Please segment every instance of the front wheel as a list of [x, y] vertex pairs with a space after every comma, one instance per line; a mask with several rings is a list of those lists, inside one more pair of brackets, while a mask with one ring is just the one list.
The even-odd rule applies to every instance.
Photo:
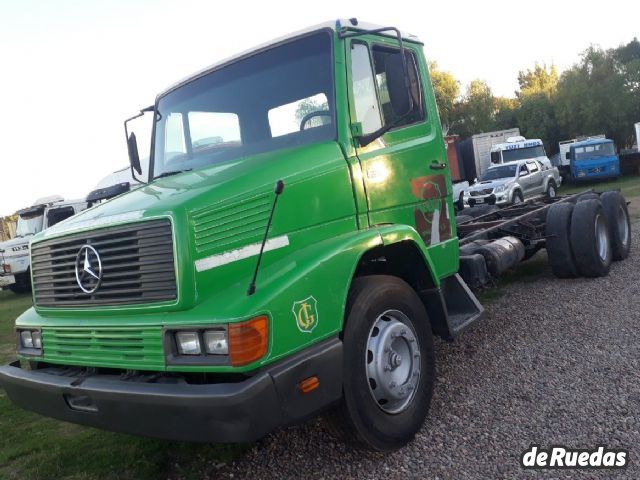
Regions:
[[414, 290], [400, 278], [382, 275], [355, 278], [350, 294], [344, 337], [343, 381], [343, 402], [329, 419], [334, 430], [348, 440], [352, 440], [369, 449], [379, 451], [390, 451], [400, 448], [410, 442], [423, 424], [430, 406], [434, 377], [434, 352], [431, 328], [425, 308]]
[[520, 190], [516, 190], [513, 194], [512, 203], [513, 205], [517, 205], [523, 203], [524, 200], [522, 192]]
[[547, 187], [546, 194], [548, 198], [555, 198], [557, 195], [557, 188], [556, 184], [554, 180], [550, 180]]

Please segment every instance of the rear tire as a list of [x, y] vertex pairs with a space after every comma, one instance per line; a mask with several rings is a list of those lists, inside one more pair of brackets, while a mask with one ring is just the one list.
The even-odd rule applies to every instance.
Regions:
[[608, 221], [612, 252], [612, 257], [614, 261], [625, 260], [628, 256], [630, 251], [631, 237], [631, 228], [629, 215], [627, 205], [623, 196], [618, 191], [609, 191], [603, 193], [600, 198], [604, 211]]
[[346, 323], [343, 335], [343, 399], [341, 404], [327, 419], [332, 430], [343, 438], [371, 450], [380, 451], [391, 451], [402, 447], [412, 440], [423, 424], [429, 409], [432, 395], [435, 362], [431, 326], [424, 306], [415, 292], [409, 285], [399, 278], [385, 275], [374, 275], [354, 279], [349, 297]]
[[573, 278], [579, 275], [571, 245], [570, 235], [571, 219], [574, 208], [574, 204], [564, 202], [553, 204], [549, 209], [546, 219], [546, 228], [545, 232], [546, 240], [546, 246], [549, 262], [554, 275], [559, 278]]
[[597, 277], [606, 276], [609, 272], [612, 260], [612, 253], [608, 222], [600, 200], [589, 199], [577, 202], [573, 210], [570, 227], [571, 235], [571, 245], [578, 270], [581, 275], [588, 277]]

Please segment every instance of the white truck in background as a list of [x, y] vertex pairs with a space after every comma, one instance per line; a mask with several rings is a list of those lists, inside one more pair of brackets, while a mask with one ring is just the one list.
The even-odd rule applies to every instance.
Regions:
[[508, 138], [520, 136], [519, 128], [514, 128], [505, 130], [476, 134], [460, 142], [460, 150], [464, 167], [466, 180], [472, 183], [486, 171], [491, 164], [491, 150], [497, 144], [506, 143]]
[[65, 201], [61, 196], [50, 196], [38, 199], [33, 205], [17, 212], [18, 217], [15, 237], [0, 244], [0, 277], [14, 277], [14, 282], [7, 287], [16, 293], [23, 293], [31, 291], [29, 243], [32, 236], [74, 215], [87, 208], [87, 202], [82, 200]]

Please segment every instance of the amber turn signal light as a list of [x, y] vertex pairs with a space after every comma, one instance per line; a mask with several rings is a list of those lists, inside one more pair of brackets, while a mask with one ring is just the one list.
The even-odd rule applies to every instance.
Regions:
[[229, 333], [229, 353], [231, 366], [240, 366], [248, 364], [261, 358], [267, 353], [268, 339], [268, 320], [267, 316], [259, 316], [248, 321], [234, 324], [229, 324], [228, 335]]
[[301, 381], [298, 385], [299, 389], [301, 393], [306, 394], [311, 392], [319, 387], [320, 383], [318, 377], [312, 376]]

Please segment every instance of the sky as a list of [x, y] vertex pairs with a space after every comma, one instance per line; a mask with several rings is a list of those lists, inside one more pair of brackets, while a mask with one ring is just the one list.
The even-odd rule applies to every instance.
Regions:
[[421, 38], [427, 59], [437, 61], [440, 68], [452, 72], [463, 86], [476, 77], [488, 82], [496, 95], [513, 96], [519, 71], [538, 63], [555, 64], [561, 72], [579, 60], [580, 53], [592, 43], [608, 49], [630, 41], [640, 30], [640, 4], [631, 0], [611, 0], [607, 2], [542, 0], [535, 2], [497, 1], [349, 1], [325, 0], [318, 2], [272, 0], [267, 2], [171, 0], [0, 0], [0, 217], [31, 204], [39, 197], [57, 194], [69, 199], [84, 197], [107, 174], [128, 165], [123, 125], [124, 119], [154, 102], [156, 94], [175, 82], [215, 62], [269, 40], [323, 21], [356, 16], [360, 21], [396, 26]]

